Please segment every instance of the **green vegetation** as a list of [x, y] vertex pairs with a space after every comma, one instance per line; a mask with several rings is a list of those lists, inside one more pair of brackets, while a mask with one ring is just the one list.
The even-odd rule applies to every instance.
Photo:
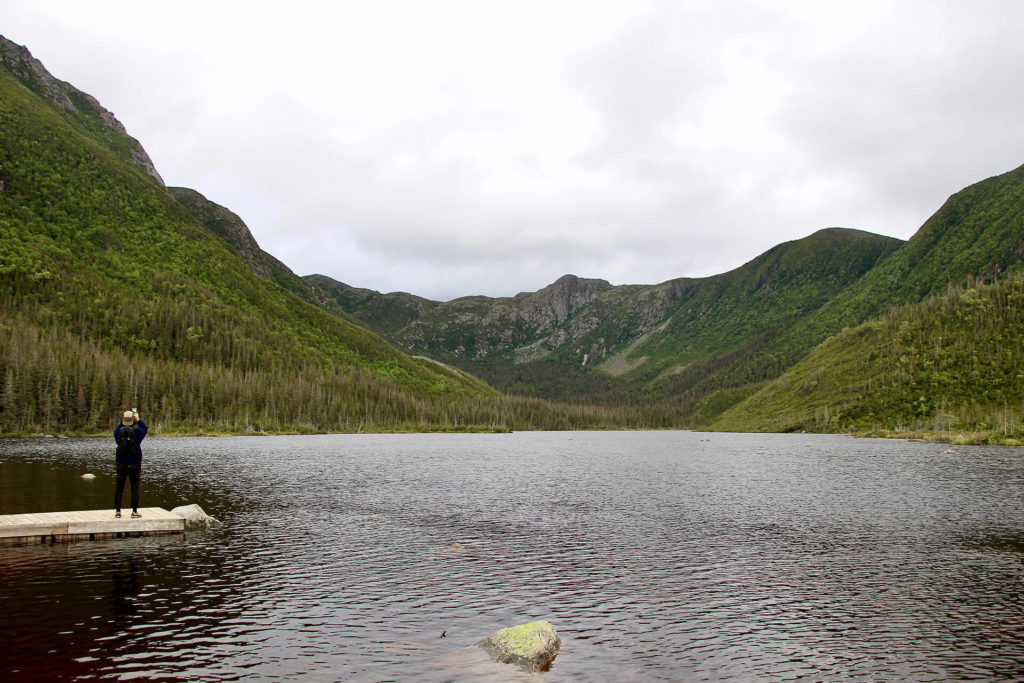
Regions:
[[476, 296], [440, 303], [403, 293], [381, 294], [318, 276], [300, 278], [258, 246], [239, 216], [187, 188], [165, 188], [141, 147], [97, 101], [52, 77], [6, 45], [0, 70], [0, 434], [104, 433], [123, 407], [138, 406], [158, 433], [212, 433], [649, 428], [693, 428], [911, 433], [955, 440], [1022, 442], [1022, 273], [1024, 268], [1024, 167], [976, 184], [952, 196], [909, 242], [834, 227], [774, 248], [727, 274], [628, 287], [568, 276], [537, 292], [497, 299]]
[[389, 337], [437, 305], [437, 303], [406, 293], [381, 294], [373, 290], [351, 287], [322, 275], [310, 275], [303, 278], [311, 287], [324, 293], [320, 298], [332, 310], [337, 310], [340, 315], [350, 315], [353, 320], [382, 336]]
[[[658, 403], [671, 412], [675, 401], [674, 418], [697, 428], [709, 427], [730, 405], [725, 397], [743, 398], [753, 394], [805, 357], [810, 350], [841, 330], [884, 315], [895, 306], [913, 303], [964, 283], [989, 280], [1024, 265], [1024, 167], [970, 186], [952, 196], [921, 228], [914, 237], [808, 315], [768, 330], [764, 335], [735, 350], [689, 366], [666, 380], [663, 390], [666, 398]], [[717, 409], [707, 410], [708, 402], [717, 403]]]
[[1024, 440], [1024, 345], [1020, 339], [1024, 323], [1024, 279], [1017, 275], [992, 284], [975, 283], [971, 288], [957, 287], [921, 303], [907, 306], [830, 338], [785, 374], [727, 412], [713, 427], [725, 431], [809, 431], [928, 436], [959, 442], [1018, 443]]
[[89, 128], [56, 110], [0, 67], [0, 434], [105, 432], [120, 409], [137, 405], [158, 432], [217, 432], [568, 428], [640, 425], [634, 410], [602, 411], [506, 398], [475, 378], [428, 360], [411, 358], [373, 334], [307, 302], [270, 280], [258, 277], [225, 239], [199, 224], [151, 175], [123, 158]]
[[686, 283], [686, 292], [667, 319], [664, 329], [642, 342], [630, 353], [630, 357], [646, 357], [650, 359], [638, 370], [648, 381], [689, 363], [722, 356], [763, 337], [766, 333], [785, 328], [820, 307], [862, 276], [901, 245], [899, 240], [863, 232], [833, 228], [820, 231], [804, 239], [779, 245], [744, 266], [723, 275]]
[[[902, 241], [859, 231], [831, 228], [777, 247], [729, 273], [700, 279], [679, 279], [652, 286], [616, 286], [591, 280], [589, 300], [560, 322], [537, 301], [547, 298], [549, 307], [567, 311], [583, 284], [573, 289], [569, 277], [561, 280], [564, 297], [558, 301], [559, 282], [535, 294], [506, 298], [467, 297], [446, 303], [434, 303], [417, 316], [411, 306], [404, 309], [411, 320], [403, 328], [373, 327], [398, 345], [460, 367], [505, 392], [560, 401], [576, 401], [608, 406], [629, 405], [643, 411], [653, 423], [664, 426], [701, 426], [753, 389], [750, 385], [775, 376], [785, 368], [776, 362], [730, 375], [727, 371], [753, 358], [763, 363], [762, 349], [781, 330], [812, 314], [902, 245]], [[336, 299], [346, 311], [372, 325], [383, 301], [396, 302], [391, 295], [370, 296], [361, 290], [359, 299], [351, 294]], [[335, 283], [344, 292], [354, 291]]]
[[[441, 304], [432, 301], [424, 314], [409, 304], [402, 309], [406, 326], [381, 330], [403, 346], [458, 366], [508, 393], [554, 400], [636, 408], [650, 426], [734, 429], [831, 429], [876, 432], [914, 427], [949, 439], [977, 432], [977, 438], [1011, 439], [1020, 406], [1012, 397], [995, 401], [977, 386], [970, 399], [939, 382], [913, 384], [918, 395], [872, 413], [874, 420], [855, 420], [845, 397], [849, 391], [869, 395], [879, 383], [862, 387], [841, 369], [857, 359], [839, 352], [849, 333], [829, 343], [835, 357], [815, 369], [815, 386], [830, 386], [831, 397], [818, 395], [811, 416], [787, 404], [765, 403], [765, 413], [746, 419], [740, 411], [763, 402], [763, 390], [833, 335], [888, 314], [894, 306], [912, 305], [956, 288], [974, 289], [1024, 265], [1024, 171], [1023, 167], [956, 192], [908, 243], [863, 232], [833, 228], [775, 248], [731, 272], [703, 279], [680, 279], [652, 286], [600, 287], [556, 326], [528, 320], [531, 305], [546, 291], [504, 299], [471, 297]], [[344, 303], [372, 323], [372, 310], [392, 296], [365, 293]], [[965, 329], [949, 328], [945, 344], [979, 344]], [[992, 358], [993, 367], [1012, 376], [1015, 370], [1005, 355]], [[1021, 335], [1011, 325], [998, 333], [1003, 346]], [[952, 365], [941, 378], [976, 370]], [[924, 415], [922, 406], [933, 406], [937, 413]]]

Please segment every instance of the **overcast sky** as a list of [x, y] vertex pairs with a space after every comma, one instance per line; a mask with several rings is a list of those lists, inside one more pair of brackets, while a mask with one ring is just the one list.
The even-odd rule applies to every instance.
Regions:
[[188, 186], [241, 215], [262, 247], [300, 274], [321, 273], [358, 287], [407, 291], [439, 301], [469, 294], [505, 296], [538, 289], [567, 273], [629, 285], [727, 272], [781, 242], [804, 237], [823, 227], [838, 225], [908, 239], [948, 196], [965, 186], [1024, 164], [1024, 3], [1019, 0], [694, 1], [388, 2], [140, 2], [0, 0], [0, 34], [27, 47], [56, 76], [97, 97], [145, 147], [168, 185]]

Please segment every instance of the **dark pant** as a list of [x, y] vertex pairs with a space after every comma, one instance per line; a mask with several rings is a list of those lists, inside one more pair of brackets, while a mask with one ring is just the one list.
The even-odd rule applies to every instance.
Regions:
[[141, 463], [117, 463], [116, 476], [115, 499], [115, 509], [119, 511], [121, 508], [121, 501], [126, 477], [130, 479], [131, 491], [131, 501], [133, 511], [137, 511], [139, 504], [139, 491], [141, 467]]

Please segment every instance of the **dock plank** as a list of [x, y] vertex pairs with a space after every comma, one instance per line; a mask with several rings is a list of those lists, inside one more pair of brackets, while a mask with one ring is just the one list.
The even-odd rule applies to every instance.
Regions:
[[47, 538], [54, 542], [61, 542], [83, 538], [101, 538], [122, 535], [142, 535], [162, 533], [183, 533], [186, 519], [162, 508], [140, 508], [141, 518], [132, 518], [129, 510], [124, 510], [122, 518], [115, 518], [113, 509], [103, 510], [30, 513], [0, 516], [0, 544], [8, 545], [36, 542]]

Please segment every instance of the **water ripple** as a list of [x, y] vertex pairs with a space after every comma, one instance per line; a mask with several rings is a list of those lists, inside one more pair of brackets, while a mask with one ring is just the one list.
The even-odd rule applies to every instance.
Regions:
[[[482, 660], [469, 646], [497, 628], [541, 617], [556, 624], [565, 646], [545, 680], [1022, 680], [1024, 613], [1019, 600], [1024, 553], [1023, 465], [1015, 450], [974, 448], [952, 458], [934, 445], [789, 435], [707, 435], [658, 433], [284, 437], [237, 439], [151, 439], [144, 468], [144, 504], [167, 507], [197, 501], [227, 525], [208, 534], [3, 549], [1, 556], [0, 677], [30, 679], [158, 678], [168, 680], [537, 680]], [[110, 443], [85, 440], [0, 441], [0, 512], [110, 506]], [[86, 468], [100, 475], [90, 488], [78, 478]]]

